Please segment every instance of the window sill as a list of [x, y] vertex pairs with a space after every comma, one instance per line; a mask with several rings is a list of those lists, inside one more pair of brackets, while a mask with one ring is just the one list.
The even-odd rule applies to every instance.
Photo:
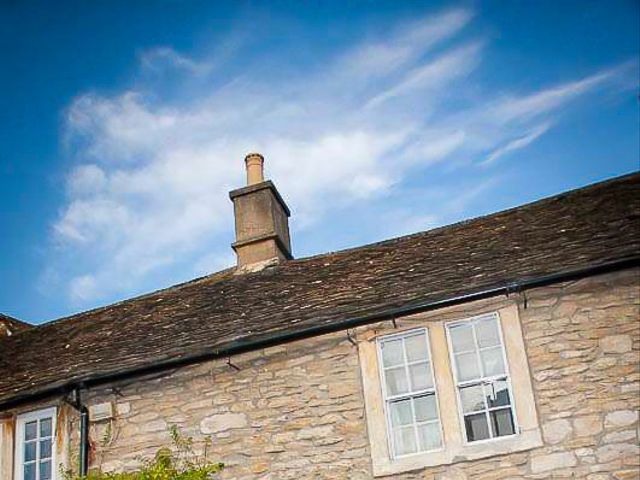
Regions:
[[379, 477], [401, 473], [433, 466], [447, 465], [460, 462], [485, 458], [528, 450], [543, 445], [539, 428], [523, 432], [518, 435], [494, 440], [496, 441], [451, 446], [445, 450], [426, 454], [419, 454], [402, 458], [373, 463], [373, 477]]

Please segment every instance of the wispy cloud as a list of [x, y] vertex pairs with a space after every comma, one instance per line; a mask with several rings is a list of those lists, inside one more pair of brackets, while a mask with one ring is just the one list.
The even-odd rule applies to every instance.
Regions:
[[[246, 152], [257, 150], [266, 153], [268, 174], [277, 181], [294, 212], [294, 229], [300, 231], [323, 222], [327, 212], [337, 208], [360, 207], [376, 199], [389, 197], [415, 175], [437, 165], [482, 164], [477, 189], [425, 210], [405, 211], [395, 232], [435, 225], [468, 198], [482, 196], [498, 177], [490, 168], [497, 159], [531, 144], [556, 123], [558, 114], [573, 100], [609, 83], [621, 73], [614, 69], [527, 93], [496, 96], [490, 93], [462, 97], [456, 94], [472, 85], [477, 92], [485, 91], [473, 78], [487, 46], [485, 38], [467, 39], [462, 33], [473, 17], [472, 10], [454, 9], [396, 26], [390, 33], [356, 43], [332, 57], [320, 59], [323, 69], [255, 76], [223, 77], [224, 68], [211, 69], [211, 61], [195, 59], [164, 46], [141, 54], [139, 67], [148, 71], [165, 69], [181, 71], [174, 82], [188, 82], [184, 75], [200, 78], [200, 83], [181, 96], [180, 102], [169, 102], [140, 84], [112, 95], [81, 94], [67, 107], [65, 119], [66, 144], [77, 165], [67, 175], [67, 201], [51, 231], [55, 243], [46, 277], [58, 280], [77, 307], [152, 283], [160, 271], [184, 278], [228, 263], [233, 219], [227, 191], [242, 184], [242, 158]], [[446, 102], [454, 95], [458, 100], [454, 109]], [[387, 213], [397, 211], [397, 206], [389, 203]]]
[[560, 85], [530, 94], [518, 97], [508, 97], [495, 103], [488, 113], [503, 122], [515, 120], [528, 120], [553, 110], [589, 91], [604, 84], [626, 69], [626, 65], [621, 68], [620, 66], [603, 71], [579, 80]]
[[373, 97], [365, 106], [373, 107], [399, 96], [412, 94], [417, 92], [441, 88], [448, 82], [462, 77], [471, 71], [478, 64], [481, 47], [479, 41], [450, 51], [431, 61], [410, 70], [399, 83]]
[[140, 64], [142, 68], [156, 71], [160, 71], [169, 68], [183, 69], [193, 74], [203, 75], [209, 73], [212, 68], [212, 64], [206, 61], [196, 61], [181, 54], [172, 48], [166, 47], [157, 47], [143, 52], [140, 56]]
[[398, 68], [414, 62], [431, 49], [440, 43], [458, 34], [473, 19], [473, 12], [467, 9], [455, 9], [436, 15], [428, 16], [415, 21], [396, 26], [396, 31], [385, 39], [363, 43], [354, 47], [336, 62], [336, 71], [360, 77], [377, 77], [386, 75], [396, 72]]
[[491, 152], [485, 160], [480, 165], [486, 166], [490, 165], [497, 161], [500, 158], [514, 151], [524, 148], [533, 142], [546, 132], [551, 126], [550, 122], [535, 127], [525, 134], [509, 141], [505, 144], [500, 146]]

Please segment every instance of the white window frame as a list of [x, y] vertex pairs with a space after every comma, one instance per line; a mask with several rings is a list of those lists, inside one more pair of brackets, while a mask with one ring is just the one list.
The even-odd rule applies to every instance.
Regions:
[[[15, 449], [14, 466], [14, 476], [15, 480], [24, 480], [24, 442], [25, 428], [26, 424], [35, 420], [40, 420], [50, 418], [52, 419], [51, 427], [52, 431], [51, 440], [51, 480], [57, 480], [56, 449], [56, 429], [57, 411], [56, 407], [51, 407], [22, 414], [16, 417]], [[37, 455], [36, 468], [36, 480], [39, 480], [39, 458]], [[39, 439], [39, 430], [37, 434]]]
[[[514, 403], [514, 395], [509, 364], [500, 316], [498, 312], [492, 312], [445, 323], [447, 342], [456, 393], [458, 416], [464, 445], [478, 445], [500, 441], [512, 438], [519, 435], [520, 429], [517, 417], [517, 410]], [[458, 377], [458, 370], [452, 341], [451, 328], [460, 325], [469, 324], [492, 316], [497, 322], [504, 372], [498, 375], [484, 376], [472, 380], [460, 381]], [[473, 385], [481, 385], [484, 393], [484, 385], [503, 378], [506, 382], [509, 396], [509, 407], [497, 407], [491, 408], [487, 404], [487, 408], [482, 410], [487, 421], [487, 425], [491, 436], [485, 439], [469, 441], [467, 437], [461, 394], [461, 388]], [[511, 412], [514, 430], [513, 434], [498, 436], [493, 436], [493, 426], [491, 421], [490, 412], [494, 410], [505, 410], [509, 408]], [[474, 325], [472, 331], [478, 366], [482, 374], [484, 369], [480, 355], [480, 349]]]
[[[382, 387], [383, 408], [386, 421], [387, 438], [388, 446], [392, 459], [397, 459], [427, 454], [444, 450], [444, 433], [442, 427], [436, 381], [434, 372], [429, 333], [427, 328], [418, 328], [381, 336], [377, 338], [378, 370]], [[387, 390], [386, 379], [384, 373], [385, 370], [382, 355], [382, 343], [399, 338], [403, 339], [424, 333], [429, 364], [429, 372], [432, 382], [432, 387], [429, 388], [391, 396], [387, 398]], [[413, 453], [398, 455], [395, 448], [394, 441], [393, 429], [391, 421], [391, 413], [389, 409], [389, 403], [403, 399], [412, 399], [433, 394], [436, 407], [438, 428], [440, 439], [440, 446], [429, 450], [419, 450], [420, 444], [417, 431], [416, 423], [413, 423], [416, 440], [417, 451]], [[410, 365], [407, 357], [405, 348], [403, 346], [403, 364], [408, 382], [411, 381], [408, 369]], [[413, 419], [415, 419], [415, 414], [413, 400], [411, 403]], [[429, 421], [424, 423], [433, 423], [433, 421]]]
[[[532, 380], [517, 302], [508, 299], [500, 302], [483, 300], [443, 309], [399, 318], [398, 325], [385, 322], [356, 329], [356, 335], [362, 380], [369, 447], [374, 478], [397, 475], [406, 472], [526, 451], [543, 445], [542, 436], [535, 401]], [[450, 353], [453, 349], [449, 346], [446, 324], [488, 315], [494, 312], [499, 313], [501, 339], [503, 351], [506, 356], [505, 369], [509, 375], [512, 411], [518, 428], [516, 435], [507, 435], [483, 441], [465, 442], [466, 438], [458, 408], [458, 393]], [[380, 371], [381, 361], [377, 339], [426, 327], [435, 384], [442, 437], [443, 450], [409, 455], [394, 458], [391, 451], [383, 391], [384, 386]]]

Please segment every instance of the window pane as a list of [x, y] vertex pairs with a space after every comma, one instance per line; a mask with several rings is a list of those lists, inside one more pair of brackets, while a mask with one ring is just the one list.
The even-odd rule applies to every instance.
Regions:
[[471, 415], [464, 417], [465, 427], [468, 442], [486, 439], [490, 437], [489, 429], [485, 413], [481, 413], [477, 414]]
[[480, 348], [496, 346], [501, 345], [498, 327], [498, 321], [494, 318], [490, 318], [492, 319], [482, 320], [476, 323], [476, 334], [478, 342]]
[[480, 378], [481, 374], [477, 360], [477, 356], [475, 352], [469, 353], [459, 354], [455, 356], [458, 376], [458, 381], [465, 381]]
[[480, 352], [483, 364], [483, 367], [485, 376], [490, 376], [502, 374], [505, 372], [502, 349], [501, 347], [487, 349]]
[[426, 336], [423, 332], [421, 334], [408, 337], [405, 339], [405, 343], [408, 361], [413, 362], [423, 360], [428, 360], [427, 346], [426, 341]]
[[49, 460], [47, 461], [40, 462], [40, 473], [39, 480], [50, 480], [51, 478], [51, 461]]
[[411, 408], [411, 399], [401, 400], [402, 401], [393, 402], [389, 404], [392, 426], [409, 425], [413, 423], [413, 416]]
[[44, 440], [40, 441], [40, 458], [43, 459], [51, 457], [51, 439], [46, 439], [48, 440]]
[[511, 435], [515, 433], [512, 414], [511, 409], [507, 408], [490, 412], [491, 418], [492, 423], [495, 436]]
[[452, 344], [454, 352], [460, 352], [473, 351], [475, 347], [471, 325], [457, 325], [452, 327], [451, 327], [450, 331]]
[[393, 340], [384, 341], [381, 345], [383, 363], [384, 367], [396, 366], [404, 363], [404, 359], [402, 343], [402, 339], [397, 339]]
[[431, 423], [424, 425], [418, 425], [418, 433], [420, 441], [420, 446], [421, 450], [432, 450], [438, 448], [441, 444], [439, 427], [438, 423]]
[[428, 363], [422, 363], [409, 366], [409, 370], [411, 381], [412, 391], [424, 390], [433, 386], [430, 372]]
[[24, 480], [36, 480], [36, 464], [34, 463], [24, 464]]
[[37, 421], [33, 421], [25, 424], [25, 440], [31, 440], [36, 438], [37, 434]]
[[474, 385], [472, 386], [460, 388], [460, 397], [463, 413], [473, 412], [483, 410], [486, 408], [484, 400], [483, 385]]
[[42, 437], [46, 437], [51, 436], [52, 432], [51, 430], [52, 424], [52, 420], [49, 418], [40, 421], [40, 436]]
[[416, 418], [416, 422], [421, 422], [433, 420], [438, 420], [437, 408], [436, 404], [435, 395], [426, 395], [428, 396], [418, 397], [414, 399], [414, 406]]
[[36, 453], [37, 443], [35, 442], [24, 443], [24, 460], [25, 462], [32, 461], [36, 459]]
[[486, 386], [487, 398], [488, 403], [489, 407], [494, 407], [510, 405], [510, 401], [508, 387], [506, 380], [498, 380], [491, 383], [493, 384]]
[[411, 427], [402, 427], [394, 430], [394, 441], [395, 451], [397, 455], [402, 455], [414, 453], [417, 451], [414, 427], [410, 426]]
[[385, 375], [387, 390], [388, 395], [395, 395], [408, 392], [408, 384], [404, 366], [399, 368], [393, 368], [385, 371]]

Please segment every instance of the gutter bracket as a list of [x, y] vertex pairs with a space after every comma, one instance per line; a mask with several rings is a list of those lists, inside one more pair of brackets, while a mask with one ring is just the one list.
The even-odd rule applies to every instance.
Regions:
[[233, 369], [237, 371], [239, 371], [241, 370], [240, 367], [237, 366], [231, 362], [231, 358], [229, 356], [227, 359], [227, 365]]
[[122, 390], [114, 386], [115, 387], [111, 387], [111, 392], [118, 397], [124, 397], [124, 395], [122, 392]]
[[524, 289], [520, 291], [520, 293], [523, 299], [523, 308], [526, 310], [528, 306], [528, 300], [526, 292]]
[[527, 310], [528, 304], [528, 299], [526, 293], [526, 289], [520, 284], [516, 282], [510, 284], [505, 287], [505, 294], [508, 299], [511, 293], [516, 293], [520, 295], [523, 299], [523, 308]]

